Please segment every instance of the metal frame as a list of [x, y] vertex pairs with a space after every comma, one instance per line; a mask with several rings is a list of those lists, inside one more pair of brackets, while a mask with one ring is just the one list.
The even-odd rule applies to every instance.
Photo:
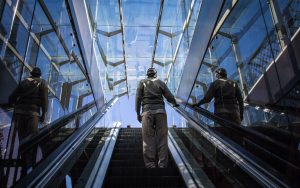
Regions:
[[117, 139], [119, 132], [121, 123], [117, 122], [116, 121], [114, 126], [111, 130], [109, 135], [106, 139], [103, 148], [96, 161], [85, 186], [86, 187], [91, 187], [95, 188], [102, 187], [107, 171], [112, 155]]
[[129, 93], [128, 87], [128, 83], [127, 68], [126, 61], [125, 48], [124, 33], [123, 17], [122, 9], [121, 4], [121, 0], [118, 0], [119, 9], [119, 13], [121, 26], [122, 39], [123, 55], [124, 59], [125, 73], [126, 83], [127, 93]]
[[175, 140], [170, 132], [168, 132], [168, 145], [170, 152], [173, 157], [174, 161], [176, 164], [187, 187], [205, 187], [195, 173], [193, 169], [188, 161], [182, 152]]
[[[224, 0], [216, 0], [212, 1], [202, 1], [201, 7], [196, 24], [194, 34], [192, 39], [190, 43], [189, 51], [185, 61], [185, 63], [183, 71], [177, 91], [177, 97], [181, 100], [187, 102], [190, 95], [193, 89], [194, 84], [196, 80], [201, 67], [201, 63], [203, 60], [208, 48], [208, 44], [210, 43], [210, 39], [213, 33], [213, 30], [216, 26], [218, 17], [220, 16], [221, 11], [224, 4]], [[211, 19], [207, 19], [208, 16]], [[180, 43], [177, 49], [178, 50]]]
[[91, 109], [95, 106], [95, 102], [92, 102], [69, 114], [64, 116], [56, 120], [51, 123], [45, 128], [41, 130], [36, 134], [31, 136], [32, 137], [26, 137], [23, 142], [25, 147], [24, 146], [24, 151], [28, 150], [45, 138], [50, 134], [55, 131], [64, 126], [73, 120], [79, 115], [82, 114]]
[[[65, 43], [63, 38], [62, 37], [58, 28], [49, 11], [46, 5], [43, 0], [38, 0], [39, 3], [48, 20], [57, 36], [59, 40], [62, 45], [64, 50], [69, 58], [70, 59], [72, 55], [75, 60], [74, 54], [73, 56], [68, 49], [66, 44]], [[88, 78], [86, 71], [77, 60], [76, 62], [84, 75]]]
[[[187, 29], [190, 22], [190, 20], [192, 16], [193, 10], [194, 10], [195, 0], [194, 0], [191, 2], [191, 6], [188, 13], [188, 16], [187, 16], [183, 26], [182, 33], [181, 31], [179, 41], [178, 43], [176, 47], [176, 48], [172, 62], [172, 63], [168, 71], [166, 81], [167, 79], [167, 83], [168, 82], [170, 75], [172, 69], [176, 61], [176, 60], [179, 50], [182, 40], [184, 34], [186, 30]], [[202, 4], [200, 5], [202, 8], [203, 1]], [[195, 33], [194, 34], [195, 36]]]
[[213, 34], [211, 38], [212, 41], [213, 39], [217, 34], [225, 22], [232, 12], [232, 11], [235, 7], [237, 4], [239, 0], [232, 0], [232, 4], [230, 8], [226, 10], [221, 18], [217, 24], [214, 30]]
[[[212, 165], [216, 167], [217, 170], [223, 174], [226, 179], [230, 182], [235, 182], [238, 186], [240, 183], [233, 178], [232, 175], [228, 174], [228, 169], [224, 166], [223, 166], [222, 162], [219, 162], [216, 158], [214, 151], [210, 152], [202, 146], [200, 142], [196, 141], [197, 140], [195, 136], [194, 138], [194, 135], [188, 132], [185, 132], [183, 131], [186, 137], [189, 141], [190, 142], [192, 142], [194, 146], [197, 150], [201, 151], [201, 152], [209, 161]], [[189, 128], [186, 129], [189, 130]]]
[[[118, 0], [118, 5], [119, 13], [121, 28], [117, 30], [111, 32], [107, 32], [99, 29], [94, 28], [96, 36], [95, 36], [98, 49], [105, 66], [107, 67], [109, 65], [113, 67], [116, 67], [122, 64], [124, 64], [125, 72], [125, 78], [118, 80], [113, 83], [112, 84], [113, 79], [109, 77], [108, 73], [106, 73], [106, 80], [108, 84], [109, 88], [109, 90], [113, 90], [115, 86], [125, 81], [126, 83], [126, 90], [128, 90], [124, 93], [118, 94], [119, 97], [129, 93], [128, 84], [127, 67], [126, 60], [125, 47], [124, 34], [123, 17], [121, 5], [121, 0]], [[105, 53], [100, 42], [99, 38], [97, 34], [99, 34], [108, 37], [112, 37], [118, 34], [121, 34], [122, 38], [123, 60], [118, 61], [114, 63], [115, 62], [108, 61]]]
[[[44, 0], [38, 0], [39, 3], [52, 27], [52, 29], [46, 30], [39, 33], [37, 33], [29, 32], [32, 38], [43, 52], [46, 56], [50, 63], [55, 69], [59, 73], [59, 69], [58, 65], [53, 62], [52, 58], [49, 54], [48, 52], [40, 41], [40, 36], [53, 32], [55, 32], [67, 55], [69, 59], [63, 62], [59, 65], [62, 65], [66, 63], [75, 61], [76, 63], [87, 80], [89, 80], [89, 79], [84, 68], [79, 61], [74, 52], [70, 53], [67, 48], [65, 43], [61, 36], [57, 27], [48, 10], [46, 6], [43, 1]], [[13, 53], [14, 53], [21, 63], [23, 63], [27, 69], [32, 70], [32, 68], [23, 58], [4, 36], [3, 37], [0, 33], [0, 38]], [[26, 22], [23, 17], [14, 5], [11, 5], [12, 10], [15, 11], [15, 15], [16, 15], [27, 30], [29, 30], [29, 26]], [[56, 94], [53, 88], [49, 85], [48, 84], [48, 88], [51, 93], [56, 96]], [[6, 0], [6, 5], [8, 2], [8, 0]]]
[[[79, 51], [82, 58], [83, 64], [85, 66], [83, 66], [86, 71], [86, 73], [87, 77], [86, 77], [88, 81], [91, 85], [91, 89], [93, 93], [93, 97], [95, 101], [95, 98], [96, 100], [95, 93], [92, 86], [91, 81], [88, 75], [87, 67], [86, 63], [84, 59], [83, 52], [81, 45], [79, 41], [79, 37], [78, 37], [74, 21], [72, 13], [69, 2], [68, 0], [64, 0], [65, 4], [66, 4], [66, 8], [68, 12], [70, 23], [72, 27], [72, 29], [74, 32], [74, 34], [77, 46], [78, 46]], [[75, 55], [75, 53], [73, 57], [73, 58], [78, 61], [78, 59]], [[79, 61], [78, 63], [77, 61], [78, 65], [82, 66]], [[97, 109], [98, 107], [98, 103], [96, 103]], [[71, 63], [74, 61], [69, 62]], [[75, 57], [77, 58], [74, 58]]]
[[161, 0], [160, 3], [160, 7], [159, 14], [156, 27], [156, 31], [154, 43], [154, 47], [152, 55], [152, 58], [151, 67], [153, 67], [153, 64], [156, 62], [155, 59], [156, 50], [158, 37], [160, 29], [160, 24], [162, 16], [164, 5], [164, 0]]

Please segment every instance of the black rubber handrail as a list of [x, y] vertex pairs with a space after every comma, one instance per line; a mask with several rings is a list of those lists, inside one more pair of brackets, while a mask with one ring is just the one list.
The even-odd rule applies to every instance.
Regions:
[[25, 138], [20, 146], [22, 153], [27, 151], [39, 143], [48, 136], [59, 129], [75, 119], [78, 115], [82, 114], [89, 110], [95, 106], [95, 102], [92, 102], [71, 113], [61, 117], [58, 119], [47, 125], [35, 134], [32, 134], [32, 135]]

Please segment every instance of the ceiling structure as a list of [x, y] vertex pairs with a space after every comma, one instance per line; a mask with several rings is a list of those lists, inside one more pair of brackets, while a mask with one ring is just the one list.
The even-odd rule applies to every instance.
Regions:
[[[90, 17], [93, 17], [95, 37], [97, 45], [98, 61], [106, 66], [106, 75], [100, 75], [101, 79], [106, 81], [103, 88], [105, 93], [111, 95], [117, 95], [134, 94], [139, 80], [145, 78], [147, 69], [151, 66], [157, 68], [159, 78], [167, 82], [172, 68], [175, 63], [178, 56], [179, 47], [185, 36], [184, 52], [188, 51], [188, 45], [193, 33], [193, 26], [196, 22], [197, 14], [201, 6], [200, 0], [109, 0], [85, 0], [89, 11]], [[189, 28], [190, 32], [184, 32]], [[193, 12], [194, 8], [198, 10]]]

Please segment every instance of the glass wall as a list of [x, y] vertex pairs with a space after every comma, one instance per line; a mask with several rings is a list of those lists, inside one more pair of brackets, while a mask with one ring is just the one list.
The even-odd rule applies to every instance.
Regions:
[[[299, 32], [299, 19], [295, 13], [299, 11], [299, 1], [295, 0], [286, 1], [274, 0], [267, 1], [259, 0], [250, 1], [244, 0], [239, 0], [224, 20], [220, 28], [212, 38], [208, 46], [188, 101], [190, 103], [195, 103], [202, 99], [210, 85], [216, 79], [214, 73], [217, 67], [221, 67], [227, 70], [228, 78], [237, 82], [242, 91], [245, 102], [244, 119], [242, 123], [243, 126], [225, 125], [212, 121], [213, 118], [209, 118], [203, 115], [205, 113], [197, 113], [193, 108], [185, 107], [189, 114], [197, 119], [199, 123], [214, 132], [229, 139], [238, 146], [239, 150], [247, 151], [265, 163], [267, 168], [280, 175], [281, 179], [292, 186], [297, 186], [299, 177], [299, 105], [299, 94], [298, 90], [299, 82], [294, 83], [291, 90], [283, 87], [280, 76], [285, 76], [290, 73], [283, 69], [278, 68], [278, 57], [285, 53], [293, 56], [294, 49], [285, 48], [288, 44], [292, 44]], [[248, 104], [247, 100], [249, 95], [257, 86], [261, 81], [266, 83], [266, 88], [261, 89], [259, 92], [272, 92], [271, 84], [277, 85], [282, 93], [285, 93], [279, 101], [275, 101], [273, 105], [268, 104], [260, 105], [253, 103]], [[214, 107], [213, 102], [200, 106], [214, 113]], [[292, 65], [300, 62], [293, 62], [295, 59], [285, 61], [286, 66], [292, 66], [295, 70], [299, 68]], [[277, 76], [271, 77], [265, 77], [271, 66]], [[222, 14], [227, 11], [222, 10]]]
[[[72, 26], [66, 3], [68, 1], [60, 0], [45, 0], [41, 1], [35, 0], [23, 0], [5, 1], [0, 1], [0, 81], [1, 85], [0, 90], [0, 130], [1, 158], [11, 157], [9, 153], [13, 152], [13, 158], [19, 154], [15, 151], [18, 147], [18, 138], [17, 131], [11, 124], [13, 109], [8, 103], [8, 97], [20, 82], [29, 76], [32, 68], [36, 66], [40, 68], [42, 72], [42, 77], [48, 84], [48, 89], [49, 105], [46, 119], [46, 123], [49, 124], [57, 119], [82, 107], [89, 103], [94, 102], [93, 92], [87, 77], [82, 57], [81, 50], [77, 44], [77, 39]], [[83, 123], [93, 115], [96, 111], [95, 107], [82, 115], [81, 123]], [[40, 128], [44, 127], [40, 124]]]
[[[259, 0], [251, 1], [240, 0], [226, 18], [221, 28], [212, 39], [206, 51], [205, 57], [201, 65], [199, 72], [189, 99], [189, 103], [194, 103], [202, 99], [210, 84], [216, 79], [213, 74], [217, 67], [222, 67], [227, 70], [228, 78], [237, 81], [246, 99], [248, 93], [255, 85], [258, 80], [264, 73], [270, 65], [277, 57], [283, 48], [284, 41], [281, 30], [285, 30], [285, 37], [290, 39], [299, 27], [298, 18], [294, 15], [295, 11], [299, 10], [299, 1], [277, 1], [280, 12], [275, 11], [268, 2]], [[264, 113], [263, 109], [258, 111], [247, 105], [244, 117], [244, 125], [250, 125], [258, 121], [268, 121], [264, 118], [260, 114], [271, 113], [267, 108]], [[282, 18], [282, 28], [277, 28], [274, 20], [275, 16]], [[203, 107], [211, 111], [215, 110], [212, 103]], [[272, 82], [278, 82], [277, 84], [280, 85], [279, 80], [272, 80]], [[224, 6], [222, 13], [227, 6]], [[273, 115], [279, 113], [273, 112]]]

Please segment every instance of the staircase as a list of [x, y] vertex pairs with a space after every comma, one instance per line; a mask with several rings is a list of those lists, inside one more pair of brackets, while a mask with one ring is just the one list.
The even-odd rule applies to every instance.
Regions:
[[176, 165], [172, 159], [169, 160], [168, 168], [161, 169], [159, 168], [151, 169], [147, 169], [144, 167], [142, 147], [142, 128], [121, 128], [119, 134], [113, 153], [106, 176], [103, 187], [174, 187], [185, 187], [184, 183]]

